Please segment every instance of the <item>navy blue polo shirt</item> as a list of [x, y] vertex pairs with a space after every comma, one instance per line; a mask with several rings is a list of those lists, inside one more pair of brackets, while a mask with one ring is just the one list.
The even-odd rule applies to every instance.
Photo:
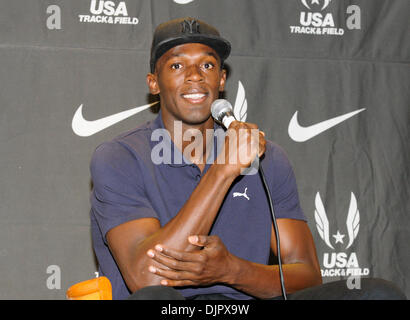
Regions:
[[[91, 206], [91, 225], [94, 251], [98, 260], [100, 275], [110, 278], [113, 289], [113, 299], [125, 299], [130, 295], [116, 263], [107, 246], [106, 235], [109, 230], [128, 221], [146, 217], [157, 218], [163, 227], [178, 213], [211, 165], [213, 158], [221, 145], [219, 136], [215, 136], [213, 150], [202, 174], [198, 167], [185, 159], [170, 139], [164, 143], [165, 140], [152, 139], [154, 130], [164, 128], [160, 112], [156, 119], [98, 146], [93, 154], [90, 166], [93, 188], [90, 196]], [[219, 236], [229, 251], [240, 258], [260, 264], [267, 264], [269, 258], [272, 220], [267, 198], [259, 174], [240, 176], [234, 181], [226, 196], [213, 225], [210, 234]], [[265, 154], [260, 163], [263, 167], [272, 197], [276, 217], [306, 220], [300, 206], [294, 174], [285, 152], [275, 143], [268, 141]], [[252, 298], [228, 286], [215, 285], [208, 287], [177, 288], [186, 297], [202, 294], [220, 293], [235, 299], [248, 299]], [[168, 147], [173, 159], [182, 159], [182, 161], [155, 164], [151, 157], [152, 151], [159, 144]]]

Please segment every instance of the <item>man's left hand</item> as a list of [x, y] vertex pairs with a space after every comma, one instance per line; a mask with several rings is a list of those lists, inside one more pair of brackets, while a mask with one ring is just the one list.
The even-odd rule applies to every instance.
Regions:
[[161, 282], [162, 285], [171, 286], [203, 286], [215, 283], [228, 283], [228, 277], [230, 273], [230, 265], [233, 257], [228, 251], [218, 236], [193, 235], [188, 238], [189, 242], [194, 245], [204, 249], [187, 252], [189, 251], [180, 251], [169, 248], [162, 245], [156, 245], [154, 250], [150, 249], [147, 253], [150, 257], [164, 267], [158, 267], [151, 265], [149, 271], [164, 278]]

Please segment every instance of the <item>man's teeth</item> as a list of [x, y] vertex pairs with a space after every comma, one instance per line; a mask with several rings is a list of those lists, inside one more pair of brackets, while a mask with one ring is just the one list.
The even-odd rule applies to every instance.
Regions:
[[206, 94], [196, 93], [194, 94], [187, 94], [183, 95], [184, 98], [191, 99], [200, 99], [206, 96], [204, 95]]

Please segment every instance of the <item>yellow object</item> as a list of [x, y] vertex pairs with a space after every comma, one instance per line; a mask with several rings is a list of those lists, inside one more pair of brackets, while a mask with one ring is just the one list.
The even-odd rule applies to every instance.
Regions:
[[112, 300], [112, 287], [110, 282], [108, 278], [103, 276], [97, 278], [84, 281], [76, 284], [72, 286], [67, 290], [66, 295], [67, 299], [72, 300]]

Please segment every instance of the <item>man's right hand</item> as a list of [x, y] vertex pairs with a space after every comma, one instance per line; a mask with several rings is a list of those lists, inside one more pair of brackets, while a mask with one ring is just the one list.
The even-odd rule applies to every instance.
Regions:
[[235, 177], [241, 174], [244, 169], [248, 168], [258, 155], [259, 158], [264, 154], [266, 142], [264, 133], [257, 128], [259, 127], [255, 124], [245, 122], [233, 121], [227, 131], [223, 148], [216, 161], [216, 165], [220, 167], [228, 176], [233, 176]]

